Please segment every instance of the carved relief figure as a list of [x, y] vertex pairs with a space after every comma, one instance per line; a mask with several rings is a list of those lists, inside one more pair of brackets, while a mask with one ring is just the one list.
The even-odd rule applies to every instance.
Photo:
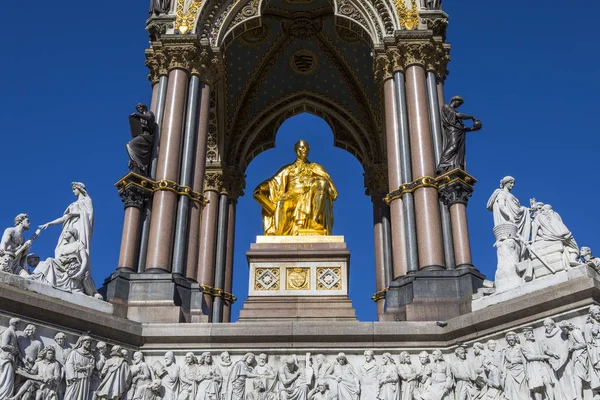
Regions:
[[70, 345], [67, 342], [67, 336], [62, 332], [58, 332], [54, 337], [54, 342], [55, 342], [53, 346], [55, 350], [55, 357], [58, 362], [63, 366], [64, 366], [66, 360], [71, 349]]
[[336, 363], [333, 365], [332, 374], [337, 383], [337, 396], [339, 400], [358, 400], [360, 395], [360, 383], [359, 378], [353, 367], [349, 363], [344, 353], [339, 353], [336, 359]]
[[451, 369], [455, 382], [455, 400], [464, 400], [476, 398], [477, 394], [476, 386], [474, 385], [477, 375], [471, 364], [467, 360], [467, 352], [465, 348], [460, 346], [455, 349], [456, 360], [451, 365]]
[[[444, 133], [444, 142], [443, 151], [438, 165], [436, 171], [437, 175], [441, 175], [458, 168], [464, 170], [465, 164], [466, 132], [481, 130], [482, 123], [476, 118], [470, 115], [460, 113], [457, 109], [465, 102], [460, 96], [454, 96], [449, 103], [442, 107], [441, 116]], [[469, 119], [473, 121], [473, 127], [466, 127], [463, 121]], [[437, 5], [438, 0], [430, 0], [431, 5]]]
[[200, 380], [198, 369], [198, 361], [192, 352], [188, 352], [185, 356], [185, 364], [180, 370], [179, 380], [180, 384], [178, 400], [194, 400], [196, 397], [198, 384], [199, 378]]
[[378, 385], [379, 368], [376, 363], [373, 350], [366, 350], [364, 353], [365, 361], [360, 370], [360, 376], [361, 392], [360, 396], [361, 400], [368, 399], [375, 399], [379, 388]]
[[227, 351], [221, 353], [219, 362], [218, 366], [222, 377], [222, 381], [220, 398], [225, 398], [226, 384], [229, 380], [229, 376], [233, 366], [230, 355]]
[[254, 354], [250, 353], [246, 353], [242, 360], [237, 361], [234, 365], [225, 384], [225, 400], [244, 400], [246, 383], [247, 378], [255, 378], [259, 375], [254, 374], [252, 365], [255, 360]]
[[27, 372], [21, 371], [21, 375], [28, 378], [15, 395], [8, 400], [13, 400], [22, 399], [27, 392], [33, 392], [35, 395], [35, 400], [58, 400], [59, 396], [58, 388], [62, 378], [62, 368], [55, 358], [55, 349], [52, 347], [47, 347], [40, 352], [39, 357], [32, 368], [28, 369]]
[[205, 352], [201, 356], [199, 364], [197, 380], [198, 384], [196, 400], [210, 400], [217, 399], [219, 395], [222, 378], [218, 367], [213, 364], [212, 356], [209, 352]]
[[155, 374], [161, 379], [163, 388], [163, 399], [168, 400], [176, 400], [179, 392], [179, 382], [180, 368], [176, 365], [174, 353], [171, 351], [165, 352], [164, 361], [164, 365], [159, 362], [155, 363], [152, 368]]
[[449, 364], [444, 360], [442, 352], [438, 349], [437, 349], [432, 352], [433, 361], [431, 364], [431, 384], [429, 392], [429, 396], [431, 400], [450, 400], [453, 396], [452, 388], [453, 384], [453, 379], [451, 370]]
[[308, 400], [334, 400], [335, 396], [332, 394], [326, 381], [322, 379], [318, 379], [316, 385], [317, 386], [308, 393]]
[[91, 351], [91, 337], [82, 335], [79, 339], [75, 347], [70, 353], [67, 359], [65, 367], [66, 388], [64, 400], [87, 400], [92, 398], [91, 387], [91, 380], [95, 365], [95, 358]]
[[581, 247], [580, 250], [580, 255], [583, 260], [583, 262], [592, 268], [593, 268], [598, 272], [600, 272], [600, 258], [594, 256], [593, 257], [591, 248], [587, 247]]
[[21, 321], [19, 318], [11, 318], [9, 321], [9, 326], [4, 330], [0, 336], [0, 399], [4, 399], [9, 397], [12, 395], [14, 388], [15, 373], [17, 361], [21, 359], [16, 332]]
[[[375, 397], [372, 398], [384, 400], [400, 400], [400, 395], [399, 374], [395, 363], [390, 353], [384, 353], [382, 356], [383, 361], [378, 373], [377, 380], [378, 389]], [[362, 390], [361, 392], [361, 398], [362, 396]]]
[[133, 364], [130, 369], [131, 370], [132, 380], [131, 386], [128, 392], [128, 398], [133, 399], [140, 396], [141, 388], [150, 385], [152, 382], [152, 378], [151, 371], [145, 360], [143, 353], [138, 351], [133, 354]]
[[294, 147], [297, 157], [295, 162], [282, 168], [272, 177], [259, 184], [254, 192], [254, 198], [261, 206], [263, 210], [263, 222], [265, 235], [281, 235], [285, 236], [307, 234], [331, 235], [333, 226], [333, 202], [337, 197], [338, 193], [329, 175], [321, 165], [308, 161], [309, 145], [301, 139]]
[[44, 347], [42, 342], [35, 337], [36, 331], [36, 327], [31, 324], [27, 325], [22, 334], [17, 334], [17, 339], [23, 365], [27, 369], [31, 368], [34, 364], [37, 359], [40, 352]]
[[591, 365], [590, 372], [590, 385], [593, 391], [600, 395], [600, 306], [595, 305], [590, 307], [588, 319], [587, 318], [585, 329], [585, 337], [588, 348], [590, 364]]
[[123, 399], [124, 400], [130, 386], [132, 377], [129, 364], [123, 355], [121, 347], [117, 345], [112, 348], [111, 353], [111, 358], [107, 360], [101, 373], [102, 379], [96, 391], [95, 392], [98, 399], [114, 400], [119, 399]]
[[84, 184], [79, 182], [73, 182], [71, 186], [74, 195], [77, 196], [77, 200], [69, 205], [65, 211], [63, 216], [40, 226], [40, 229], [45, 230], [50, 226], [62, 224], [62, 229], [55, 252], [56, 254], [60, 254], [60, 248], [70, 240], [65, 237], [73, 234], [73, 230], [77, 232], [77, 239], [86, 253], [87, 264], [84, 268], [87, 272], [83, 282], [84, 292], [88, 295], [97, 297], [101, 297], [97, 292], [96, 287], [91, 277], [91, 263], [90, 252], [94, 221], [94, 213], [92, 201], [88, 193]]
[[246, 400], [277, 400], [277, 395], [266, 390], [264, 381], [260, 379], [253, 381], [253, 390], [246, 395]]
[[527, 385], [534, 399], [539, 400], [545, 398], [552, 400], [555, 398], [555, 381], [553, 372], [550, 370], [548, 362], [550, 357], [544, 354], [538, 342], [536, 341], [532, 327], [527, 327], [522, 330], [526, 341], [521, 346], [521, 350], [525, 360], [525, 369], [527, 380]]
[[569, 367], [570, 373], [573, 377], [572, 381], [574, 393], [574, 396], [568, 394], [566, 389], [563, 392], [567, 398], [574, 398], [578, 400], [583, 400], [583, 388], [584, 382], [590, 382], [590, 369], [588, 351], [584, 336], [580, 329], [576, 327], [571, 323], [567, 321], [561, 321], [560, 328], [564, 334], [568, 335], [568, 350], [570, 354]]
[[305, 379], [302, 378], [302, 372], [296, 360], [292, 357], [287, 357], [285, 360], [284, 365], [280, 368], [278, 378], [280, 385], [281, 383], [280, 394], [280, 398], [283, 400], [306, 400], [309, 389]]
[[505, 337], [508, 347], [504, 350], [503, 355], [504, 395], [507, 400], [517, 400], [529, 398], [529, 390], [527, 386], [527, 382], [525, 368], [525, 362], [517, 334], [511, 331], [506, 334]]
[[[126, 148], [130, 159], [129, 164], [129, 169], [135, 173], [144, 176], [148, 176], [147, 168], [150, 161], [154, 139], [155, 129], [156, 125], [154, 113], [148, 110], [148, 107], [144, 104], [138, 104], [136, 107], [136, 112], [129, 116], [130, 127], [132, 139], [127, 143]], [[153, 0], [152, 4], [158, 6], [165, 1], [157, 1]]]
[[401, 380], [401, 400], [412, 400], [418, 382], [417, 377], [417, 373], [413, 365], [412, 365], [409, 353], [404, 351], [400, 353], [399, 358], [398, 373]]
[[7, 228], [4, 232], [0, 241], [0, 262], [2, 265], [2, 271], [5, 272], [25, 277], [29, 275], [26, 265], [26, 259], [27, 253], [31, 247], [31, 239], [26, 242], [23, 236], [23, 232], [30, 229], [30, 222], [27, 214], [20, 214], [15, 217], [14, 221], [15, 227]]
[[[548, 361], [553, 371], [557, 381], [556, 385], [560, 389], [560, 393], [566, 398], [571, 399], [575, 399], [575, 391], [573, 385], [572, 366], [568, 364], [569, 356], [570, 355], [568, 334], [559, 328], [553, 319], [548, 318], [543, 321], [544, 327], [544, 338], [541, 342], [543, 352], [549, 357]], [[581, 345], [586, 348], [582, 335], [581, 337], [582, 341]], [[556, 397], [559, 398], [558, 394]]]
[[256, 379], [261, 379], [264, 383], [265, 390], [270, 393], [273, 389], [277, 375], [273, 367], [268, 364], [268, 355], [262, 352], [258, 357], [257, 365], [254, 369], [254, 372], [260, 377]]

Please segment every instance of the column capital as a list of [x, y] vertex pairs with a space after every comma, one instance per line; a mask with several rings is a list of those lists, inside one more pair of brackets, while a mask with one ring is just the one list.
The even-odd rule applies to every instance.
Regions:
[[376, 81], [382, 83], [389, 79], [393, 78], [392, 63], [389, 55], [387, 51], [383, 51], [376, 54], [374, 58], [374, 70]]
[[449, 207], [455, 204], [463, 204], [466, 206], [474, 190], [474, 184], [478, 181], [461, 169], [456, 169], [436, 178], [438, 182], [438, 188], [442, 202]]
[[244, 195], [244, 190], [246, 186], [245, 178], [245, 174], [237, 168], [233, 167], [226, 167], [223, 173], [223, 189], [231, 199], [236, 199]]
[[154, 181], [140, 175], [130, 172], [118, 181], [115, 185], [118, 189], [118, 193], [124, 204], [124, 208], [132, 207], [143, 208], [145, 201], [152, 196], [154, 189]]
[[364, 176], [365, 194], [369, 196], [375, 196], [383, 198], [387, 194], [389, 185], [388, 182], [388, 175], [387, 164], [373, 164], [365, 168]]
[[205, 174], [204, 187], [204, 191], [214, 191], [220, 194], [224, 190], [223, 173], [221, 169], [217, 170], [213, 169], [211, 170], [207, 170]]
[[434, 73], [440, 80], [444, 80], [447, 74], [447, 66], [450, 59], [450, 46], [442, 41], [431, 39], [422, 40], [399, 40], [396, 49], [392, 50], [395, 57], [394, 62], [394, 70], [403, 70], [412, 65], [420, 65], [426, 70]]
[[212, 85], [223, 75], [223, 64], [220, 56], [212, 51], [209, 45], [200, 43], [196, 37], [188, 36], [182, 38], [178, 37], [174, 38], [170, 37], [162, 39], [151, 43], [151, 48], [146, 50], [146, 66], [150, 69], [149, 80], [155, 84], [161, 75], [167, 75], [169, 71], [176, 69], [180, 69], [184, 70], [190, 74], [198, 76], [205, 82]]

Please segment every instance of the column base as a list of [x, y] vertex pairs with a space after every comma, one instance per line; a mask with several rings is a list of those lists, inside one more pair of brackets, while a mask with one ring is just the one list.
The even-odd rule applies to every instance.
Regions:
[[120, 269], [113, 273], [105, 282], [101, 292], [110, 303], [114, 305], [115, 314], [133, 321], [146, 323], [209, 322], [209, 309], [204, 300], [201, 285], [175, 274], [154, 272], [138, 274], [125, 270]]
[[385, 311], [380, 320], [387, 321], [442, 321], [471, 312], [471, 302], [473, 293], [483, 286], [485, 276], [475, 268], [466, 264], [455, 270], [421, 270], [397, 279], [391, 283], [385, 299]]

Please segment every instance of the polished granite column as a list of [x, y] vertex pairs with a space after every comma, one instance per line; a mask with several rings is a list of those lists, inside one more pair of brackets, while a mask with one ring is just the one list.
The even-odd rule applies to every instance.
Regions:
[[435, 163], [428, 110], [426, 75], [424, 68], [418, 64], [411, 64], [406, 69], [406, 89], [410, 128], [411, 133], [410, 137], [412, 160], [412, 166], [414, 179], [423, 179], [423, 184], [414, 191], [417, 230], [419, 265], [420, 269], [428, 268], [445, 269], [445, 259], [437, 189], [432, 183], [435, 175]]
[[[167, 92], [164, 120], [162, 124], [162, 134], [160, 140], [160, 148], [156, 173], [156, 181], [175, 182], [179, 177], [183, 120], [185, 111], [188, 82], [188, 72], [181, 68], [175, 68], [169, 71], [169, 86]], [[175, 214], [178, 198], [177, 194], [167, 190], [157, 190], [153, 196], [152, 217], [151, 221], [145, 270], [147, 272], [171, 272], [171, 259], [173, 247], [173, 237], [175, 225]]]
[[[227, 249], [225, 271], [225, 286], [224, 288], [226, 295], [231, 295], [233, 298], [233, 286], [234, 264], [235, 233], [235, 224], [237, 200], [230, 197], [229, 204], [228, 226], [227, 231]], [[224, 302], [223, 315], [223, 322], [231, 322], [231, 309], [233, 300], [231, 297], [228, 301]]]

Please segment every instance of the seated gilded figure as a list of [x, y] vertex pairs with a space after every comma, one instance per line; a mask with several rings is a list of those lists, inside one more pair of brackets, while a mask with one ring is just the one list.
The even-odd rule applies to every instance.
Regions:
[[259, 184], [254, 192], [254, 197], [262, 208], [264, 231], [265, 235], [291, 236], [300, 235], [331, 235], [333, 226], [332, 202], [337, 198], [338, 193], [329, 175], [322, 166], [307, 160], [310, 147], [306, 141], [300, 140], [294, 147], [297, 157], [295, 163], [284, 166], [272, 177]]

